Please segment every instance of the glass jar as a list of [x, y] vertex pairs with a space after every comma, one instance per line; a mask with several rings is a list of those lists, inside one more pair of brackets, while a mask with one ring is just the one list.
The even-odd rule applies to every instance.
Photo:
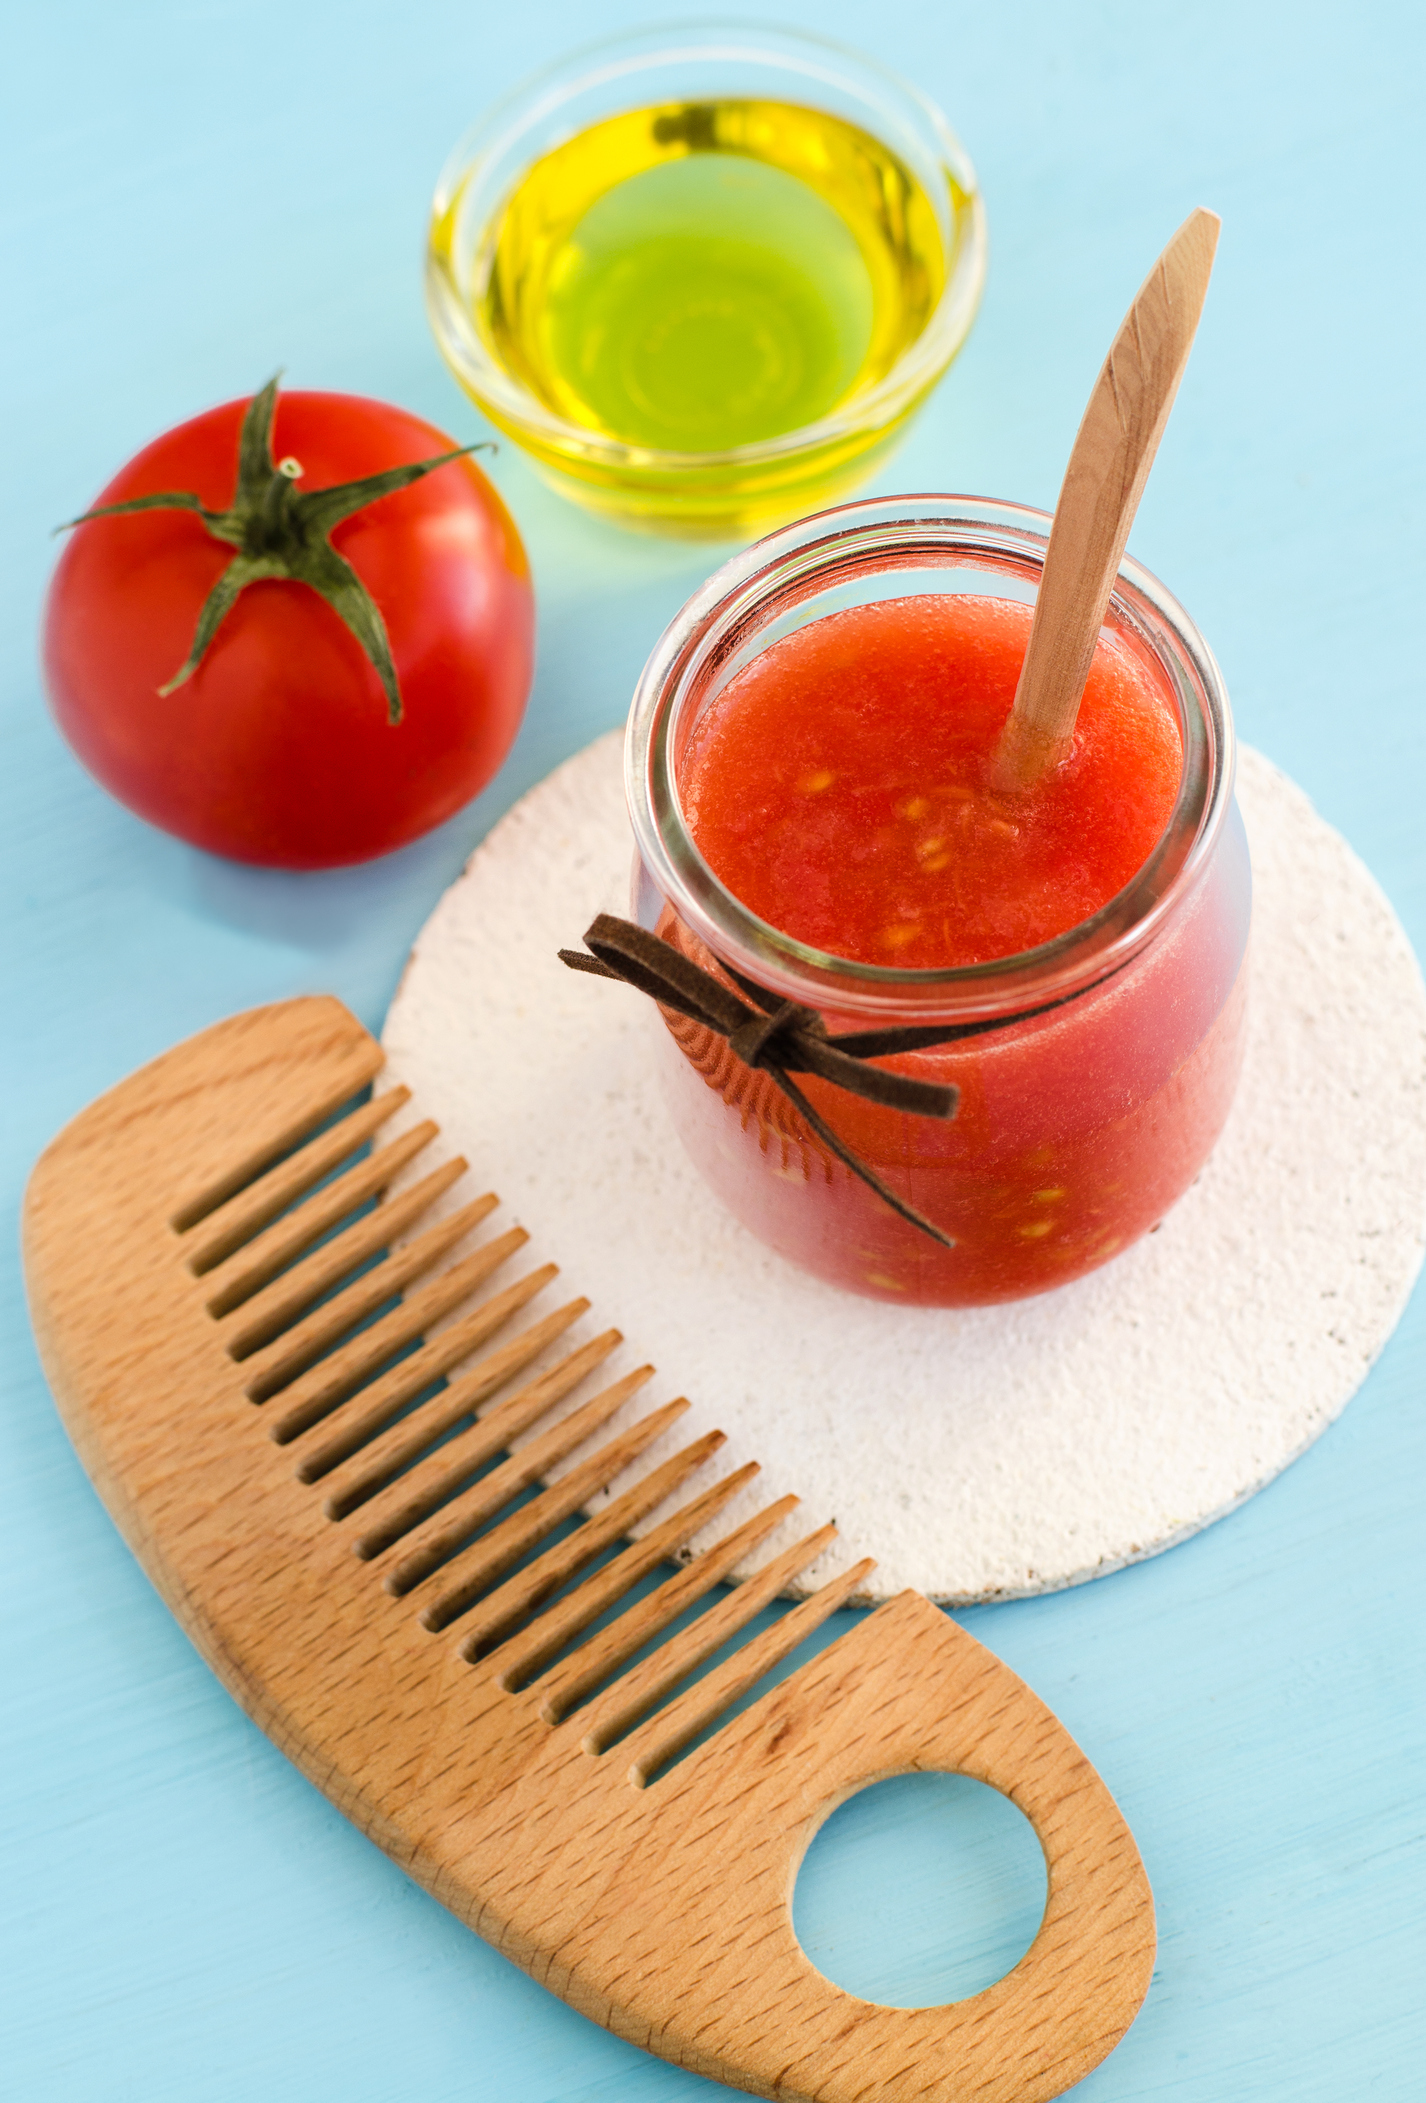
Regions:
[[[961, 348], [977, 311], [987, 263], [984, 211], [971, 162], [939, 112], [909, 85], [868, 58], [812, 35], [715, 20], [629, 33], [575, 53], [495, 105], [455, 147], [433, 199], [426, 273], [427, 308], [438, 345], [455, 378], [492, 422], [524, 448], [556, 489], [626, 524], [692, 537], [739, 538], [824, 503], [866, 476]], [[683, 450], [650, 438], [632, 443], [573, 407], [550, 348], [548, 320], [528, 312], [552, 255], [568, 253], [598, 196], [593, 167], [622, 182], [648, 156], [620, 132], [617, 151], [597, 147], [613, 121], [644, 113], [663, 158], [759, 162], [840, 205], [846, 242], [861, 250], [872, 308], [867, 361], [847, 390], [809, 422], [721, 450]], [[889, 360], [872, 355], [888, 330], [902, 346]], [[812, 124], [779, 124], [777, 112], [812, 118]], [[826, 117], [838, 128], [820, 136], [815, 119]], [[540, 175], [539, 202], [531, 202], [531, 174]]]
[[711, 1032], [661, 1010], [665, 1091], [678, 1134], [710, 1186], [747, 1228], [792, 1261], [849, 1291], [913, 1304], [976, 1305], [1021, 1298], [1085, 1275], [1153, 1227], [1198, 1174], [1225, 1122], [1241, 1062], [1251, 881], [1245, 836], [1233, 797], [1234, 745], [1227, 695], [1210, 651], [1184, 611], [1150, 572], [1126, 559], [1104, 621], [1174, 699], [1183, 746], [1183, 777], [1168, 826], [1138, 875], [1092, 917], [1038, 948], [978, 965], [913, 971], [855, 962], [813, 949], [756, 917], [723, 886], [695, 847], [679, 802], [680, 769], [695, 725], [722, 688], [753, 658], [799, 626], [857, 604], [944, 592], [1034, 601], [1051, 520], [1031, 508], [949, 495], [844, 505], [767, 538], [731, 560], [689, 602], [655, 647], [635, 696], [626, 739], [626, 787], [637, 845], [635, 915], [707, 965], [721, 964], [820, 1013], [830, 1029], [996, 1022], [987, 1034], [879, 1062], [960, 1089], [957, 1116], [948, 1124], [876, 1106], [807, 1074], [796, 1080], [843, 1141], [904, 1199], [954, 1239], [947, 1249], [898, 1216], [827, 1149], [766, 1072], [751, 1071]]

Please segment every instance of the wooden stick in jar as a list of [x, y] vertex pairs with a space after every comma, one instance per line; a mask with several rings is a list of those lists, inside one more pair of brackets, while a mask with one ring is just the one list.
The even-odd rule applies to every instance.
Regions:
[[1189, 356], [1210, 276], [1221, 222], [1215, 213], [1196, 209], [1169, 242], [1132, 304], [1105, 361], [1076, 437], [1055, 512], [1024, 665], [997, 758], [997, 771], [1006, 786], [1025, 787], [1066, 756], [1098, 636], [1132, 522]]

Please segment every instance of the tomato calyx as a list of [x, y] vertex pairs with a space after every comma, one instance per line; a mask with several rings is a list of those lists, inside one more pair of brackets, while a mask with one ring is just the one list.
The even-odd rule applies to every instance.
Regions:
[[442, 466], [489, 446], [474, 444], [352, 481], [312, 491], [300, 491], [301, 463], [291, 457], [275, 462], [271, 440], [280, 377], [279, 373], [250, 402], [241, 427], [236, 487], [228, 509], [215, 512], [189, 491], [155, 493], [96, 508], [67, 523], [62, 531], [98, 518], [155, 509], [182, 509], [197, 515], [210, 535], [238, 549], [201, 608], [188, 658], [158, 693], [167, 696], [193, 676], [227, 613], [246, 586], [264, 579], [286, 579], [307, 584], [326, 600], [358, 641], [382, 683], [391, 726], [402, 721], [403, 708], [390, 642], [381, 612], [354, 568], [330, 544], [329, 533], [341, 521], [383, 497], [408, 486]]

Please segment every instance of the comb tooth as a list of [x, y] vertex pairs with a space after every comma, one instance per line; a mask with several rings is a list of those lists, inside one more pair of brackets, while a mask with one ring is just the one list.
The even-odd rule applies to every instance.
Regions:
[[795, 1509], [800, 1499], [791, 1494], [764, 1509], [702, 1554], [573, 1655], [552, 1675], [542, 1711], [546, 1722], [557, 1723], [619, 1669], [624, 1662], [706, 1593], [762, 1542]]
[[205, 1272], [212, 1293], [206, 1304], [210, 1314], [219, 1319], [249, 1299], [314, 1242], [354, 1210], [386, 1189], [405, 1165], [437, 1135], [438, 1127], [429, 1121], [414, 1128], [355, 1165], [223, 1261]]
[[310, 1304], [373, 1255], [389, 1248], [465, 1171], [467, 1164], [459, 1157], [432, 1172], [413, 1188], [367, 1215], [248, 1300], [227, 1344], [231, 1356], [242, 1361], [283, 1332]]
[[435, 1322], [462, 1302], [528, 1238], [522, 1229], [511, 1229], [408, 1295], [386, 1314], [289, 1382], [270, 1375], [253, 1380], [246, 1390], [251, 1400], [260, 1402], [286, 1386], [284, 1414], [272, 1425], [270, 1434], [280, 1445], [330, 1411]]
[[632, 1734], [621, 1749], [633, 1755], [629, 1778], [638, 1786], [645, 1786], [711, 1724], [847, 1600], [875, 1566], [875, 1558], [866, 1558], [821, 1588]]
[[[325, 1516], [340, 1521], [387, 1486], [404, 1468], [532, 1360], [589, 1309], [590, 1302], [581, 1296], [549, 1315], [479, 1362], [401, 1424], [368, 1448], [360, 1469], [335, 1486], [324, 1502]], [[317, 1480], [335, 1464], [321, 1448], [298, 1471], [301, 1480]], [[503, 1411], [519, 1398], [513, 1397], [498, 1407]], [[312, 1474], [304, 1472], [312, 1460], [318, 1464]], [[615, 1341], [622, 1341], [619, 1331], [610, 1332]], [[481, 1422], [493, 1422], [496, 1411]]]
[[461, 1646], [461, 1656], [472, 1663], [507, 1636], [609, 1546], [677, 1490], [685, 1479], [703, 1466], [726, 1441], [726, 1435], [714, 1429], [653, 1470], [601, 1512], [511, 1578], [473, 1611], [471, 1626]]
[[[733, 1497], [760, 1472], [760, 1463], [751, 1462], [711, 1486], [610, 1562], [564, 1600], [557, 1603], [521, 1639], [510, 1638], [499, 1682], [510, 1693], [529, 1684], [570, 1641], [628, 1594], [648, 1573], [673, 1556], [684, 1544], [711, 1523]], [[612, 1629], [591, 1640], [567, 1664], [571, 1669], [609, 1642]], [[614, 1627], [623, 1631], [630, 1622], [643, 1617], [646, 1601], [622, 1615]], [[761, 1538], [775, 1519], [750, 1536], [751, 1541]], [[669, 1588], [664, 1584], [652, 1599], [663, 1600]], [[632, 1647], [640, 1647], [650, 1630], [637, 1636]], [[701, 1569], [707, 1559], [701, 1555], [690, 1568]], [[560, 1668], [556, 1684], [563, 1686], [565, 1668]], [[797, 1498], [782, 1501], [791, 1510]], [[716, 1557], [725, 1543], [707, 1553]], [[771, 1508], [780, 1516], [784, 1506]], [[560, 1720], [547, 1714], [546, 1721]]]
[[[437, 1597], [421, 1616], [422, 1625], [434, 1631], [444, 1627], [518, 1562], [527, 1551], [628, 1465], [690, 1406], [681, 1397], [650, 1415], [573, 1469], [555, 1485], [504, 1521], [451, 1565], [458, 1581]], [[387, 1581], [388, 1589], [399, 1590], [395, 1571]]]
[[[388, 1424], [411, 1400], [449, 1368], [478, 1349], [557, 1275], [557, 1266], [550, 1263], [521, 1278], [436, 1335], [359, 1393], [351, 1413], [338, 1418], [335, 1433], [305, 1457], [295, 1471], [299, 1480], [314, 1483]], [[343, 1374], [334, 1397], [321, 1387], [319, 1377], [339, 1361], [335, 1357], [289, 1391], [289, 1407], [275, 1420], [270, 1433], [276, 1443], [286, 1444], [338, 1407], [360, 1385], [365, 1373], [359, 1370], [353, 1379]], [[424, 1320], [428, 1314], [414, 1294], [405, 1308], [417, 1307]], [[358, 1344], [377, 1333], [374, 1329], [354, 1342]], [[350, 1349], [337, 1357], [352, 1356]]]
[[[191, 1271], [201, 1276], [255, 1234], [367, 1140], [409, 1097], [409, 1091], [400, 1085], [371, 1100], [226, 1201], [203, 1215], [203, 1231], [185, 1253]], [[193, 1212], [192, 1206], [174, 1218], [174, 1228], [182, 1233]]]
[[388, 1589], [400, 1596], [428, 1575], [476, 1529], [588, 1438], [652, 1376], [653, 1368], [645, 1365], [602, 1391], [494, 1469], [441, 1514], [436, 1522], [411, 1548], [387, 1579]]
[[780, 1593], [787, 1583], [815, 1560], [836, 1537], [836, 1526], [830, 1523], [783, 1552], [623, 1678], [595, 1708], [584, 1741], [588, 1751], [599, 1753], [625, 1734], [664, 1699], [667, 1694]]
[[[168, 1224], [175, 1233], [186, 1234], [284, 1162], [285, 1158], [309, 1142], [323, 1124], [351, 1116], [356, 1096], [373, 1082], [384, 1064], [384, 1054], [374, 1040], [361, 1031], [364, 1043], [350, 1039], [333, 1068], [324, 1054], [332, 1048], [308, 1045], [318, 1056], [308, 1084], [293, 1077], [292, 1094], [304, 1104], [285, 1128], [269, 1136], [253, 1151], [230, 1160], [229, 1168], [212, 1177], [169, 1215]], [[246, 1037], [245, 1025], [255, 1025], [260, 1037], [264, 1019], [260, 1010], [230, 1021]], [[278, 1108], [290, 1091], [280, 1077], [274, 1102]], [[321, 1091], [314, 1100], [312, 1085]]]
[[355, 1546], [357, 1554], [366, 1560], [377, 1556], [443, 1504], [480, 1467], [506, 1449], [510, 1440], [556, 1405], [623, 1340], [620, 1332], [613, 1328], [568, 1356], [543, 1377], [507, 1399], [464, 1434], [448, 1442], [429, 1461], [401, 1480], [396, 1498], [372, 1517]]
[[[488, 1193], [433, 1226], [314, 1311], [263, 1350], [245, 1354], [245, 1391], [253, 1401], [263, 1401], [289, 1384], [331, 1348], [343, 1336], [422, 1273], [431, 1269], [442, 1256], [486, 1217], [499, 1201]], [[232, 1344], [229, 1355], [240, 1355]]]

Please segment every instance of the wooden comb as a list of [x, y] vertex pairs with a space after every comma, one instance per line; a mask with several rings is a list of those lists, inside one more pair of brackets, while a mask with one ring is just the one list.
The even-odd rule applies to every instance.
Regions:
[[[687, 1493], [723, 1439], [714, 1431], [654, 1465], [579, 1524], [569, 1524], [675, 1421], [681, 1400], [599, 1436], [651, 1369], [631, 1373], [537, 1430], [621, 1340], [613, 1329], [548, 1363], [586, 1301], [513, 1323], [556, 1274], [547, 1264], [502, 1285], [496, 1275], [528, 1237], [518, 1227], [453, 1254], [497, 1203], [484, 1196], [408, 1238], [466, 1164], [401, 1181], [437, 1128], [427, 1122], [379, 1143], [404, 1088], [362, 1099], [383, 1063], [380, 1047], [336, 999], [306, 998], [236, 1016], [171, 1051], [81, 1113], [44, 1153], [26, 1193], [24, 1255], [33, 1322], [49, 1380], [78, 1454], [144, 1568], [211, 1666], [254, 1719], [344, 1813], [465, 1922], [584, 2013], [642, 2047], [711, 2078], [788, 2103], [1038, 2103], [1079, 2080], [1120, 2040], [1146, 1992], [1155, 1950], [1151, 1894], [1131, 1834], [1105, 1786], [1051, 1712], [1001, 1663], [916, 1592], [891, 1599], [710, 1735], [708, 1729], [858, 1588], [869, 1562], [840, 1574], [698, 1679], [690, 1677], [825, 1549], [834, 1529], [812, 1532], [650, 1651], [650, 1645], [779, 1526], [795, 1498], [773, 1504], [691, 1558], [685, 1552], [757, 1470], [751, 1466]], [[838, 1803], [875, 1779], [918, 1769], [954, 1770], [1002, 1790], [1034, 1824], [1048, 1863], [1047, 1909], [1033, 1945], [1007, 1977], [966, 2001], [914, 2011], [871, 2004], [837, 1988], [812, 1968], [791, 1929], [791, 1886], [811, 1834]], [[629, 1530], [682, 1497], [641, 1539]]]

